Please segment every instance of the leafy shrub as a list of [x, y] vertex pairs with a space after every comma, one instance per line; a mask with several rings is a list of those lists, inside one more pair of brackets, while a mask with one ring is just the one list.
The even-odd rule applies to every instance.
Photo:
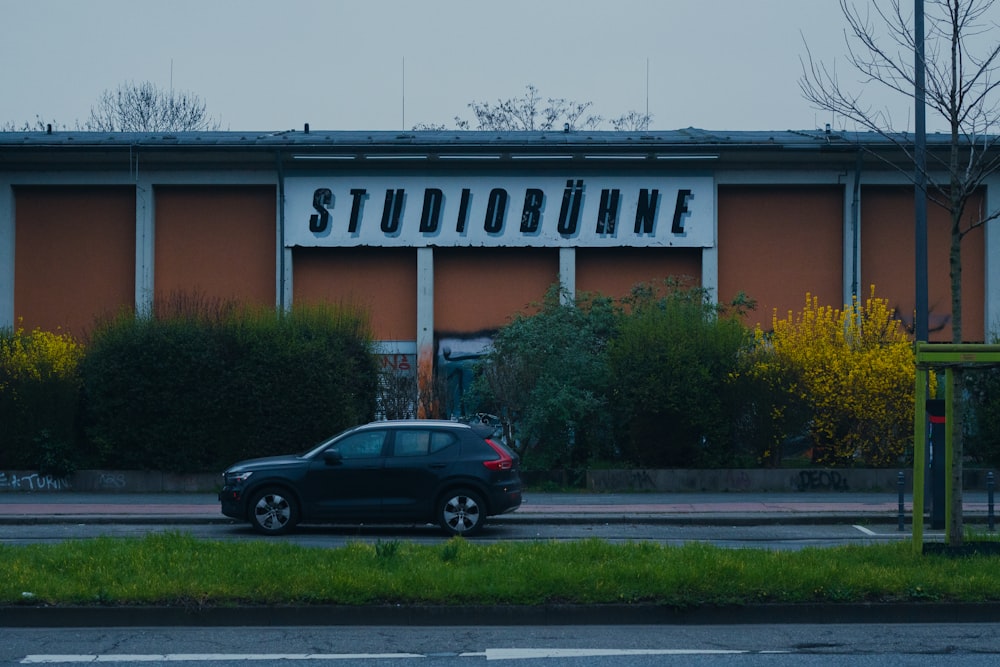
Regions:
[[734, 397], [733, 432], [733, 463], [747, 466], [780, 467], [783, 463], [790, 448], [806, 449], [808, 445], [803, 446], [811, 415], [807, 398], [800, 393], [802, 384], [802, 369], [783, 356], [774, 354], [772, 350], [758, 339], [756, 346], [743, 353], [731, 378], [731, 384]]
[[509, 442], [515, 443], [528, 470], [580, 469], [593, 459], [610, 456], [612, 437], [607, 392], [606, 346], [618, 321], [610, 299], [581, 295], [573, 304], [558, 284], [547, 291], [536, 315], [518, 315], [497, 333], [490, 352], [478, 367], [473, 392], [478, 411], [497, 415], [505, 426]]
[[76, 421], [79, 399], [78, 365], [82, 355], [81, 345], [69, 335], [36, 330], [28, 332], [20, 329], [0, 331], [0, 443], [0, 466], [6, 468], [36, 470], [62, 476], [72, 471], [76, 464]]
[[653, 467], [693, 467], [732, 464], [734, 390], [730, 380], [736, 372], [740, 357], [752, 341], [752, 333], [735, 317], [730, 316], [711, 301], [706, 289], [687, 286], [683, 281], [667, 280], [662, 287], [643, 285], [636, 288], [627, 303], [631, 312], [623, 316], [616, 336], [609, 345], [609, 361], [613, 390], [613, 412], [622, 458], [634, 464]]
[[[990, 467], [1000, 466], [1000, 368], [993, 366], [966, 369], [962, 372], [963, 390], [960, 394], [965, 411], [964, 426], [964, 452], [973, 462]], [[1000, 343], [995, 337], [991, 343], [996, 344]]]
[[242, 458], [298, 451], [339, 430], [374, 418], [378, 372], [366, 316], [353, 308], [326, 306], [296, 308], [286, 313], [225, 304], [221, 306], [180, 299], [177, 308], [143, 319], [126, 314], [97, 326], [81, 369], [84, 385], [85, 426], [96, 465], [117, 469], [153, 469], [178, 472], [214, 470]]

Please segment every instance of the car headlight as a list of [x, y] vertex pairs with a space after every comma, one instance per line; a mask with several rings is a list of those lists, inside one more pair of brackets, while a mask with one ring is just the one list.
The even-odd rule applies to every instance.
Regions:
[[253, 473], [252, 471], [245, 471], [247, 472], [233, 473], [226, 473], [225, 478], [226, 484], [241, 484], [251, 477]]

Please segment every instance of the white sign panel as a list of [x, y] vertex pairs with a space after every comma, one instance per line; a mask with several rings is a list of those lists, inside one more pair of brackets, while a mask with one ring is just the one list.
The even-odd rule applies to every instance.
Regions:
[[390, 177], [361, 175], [329, 177], [289, 177], [285, 189], [285, 246], [359, 246], [404, 247], [437, 246], [536, 247], [708, 247], [714, 246], [714, 190], [712, 177], [516, 177], [494, 176], [447, 177]]

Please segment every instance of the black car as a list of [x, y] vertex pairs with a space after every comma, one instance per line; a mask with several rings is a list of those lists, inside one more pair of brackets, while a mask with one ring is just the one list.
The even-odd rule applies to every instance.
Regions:
[[224, 485], [219, 495], [223, 515], [248, 522], [261, 534], [276, 535], [289, 531], [299, 523], [380, 522], [436, 523], [451, 535], [472, 535], [481, 530], [487, 517], [513, 511], [520, 506], [522, 497], [518, 455], [477, 426], [438, 420], [379, 421], [352, 428], [328, 439], [302, 454], [253, 459], [236, 463], [223, 473]]

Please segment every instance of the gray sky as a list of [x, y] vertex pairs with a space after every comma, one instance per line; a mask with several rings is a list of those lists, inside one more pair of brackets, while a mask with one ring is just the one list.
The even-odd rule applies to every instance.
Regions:
[[[845, 23], [835, 0], [304, 0], [0, 0], [0, 123], [33, 121], [36, 115], [72, 126], [85, 119], [101, 92], [128, 81], [146, 81], [199, 95], [225, 130], [296, 130], [308, 121], [314, 130], [406, 130], [418, 123], [453, 123], [454, 115], [471, 118], [467, 103], [522, 96], [527, 84], [535, 85], [543, 96], [593, 102], [593, 112], [610, 118], [631, 110], [652, 113], [652, 129], [768, 130], [813, 129], [840, 122], [809, 107], [798, 88], [806, 41], [815, 56], [839, 64], [842, 77], [854, 81], [843, 60]], [[912, 114], [905, 100], [896, 102], [896, 129], [912, 128]], [[869, 96], [881, 106], [889, 102], [874, 85]], [[928, 114], [928, 130], [937, 122]]]

